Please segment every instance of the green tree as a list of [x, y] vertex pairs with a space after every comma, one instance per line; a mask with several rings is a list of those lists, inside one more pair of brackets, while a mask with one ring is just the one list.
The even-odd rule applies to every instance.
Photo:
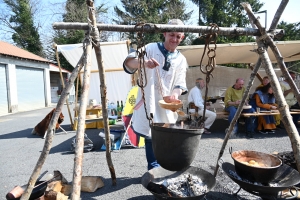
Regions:
[[[201, 26], [206, 26], [212, 23], [216, 23], [220, 27], [250, 27], [249, 19], [245, 12], [240, 4], [244, 0], [190, 0], [199, 7], [199, 15], [198, 24]], [[254, 41], [253, 37], [245, 36], [236, 36], [232, 37], [224, 36], [219, 36], [218, 43], [225, 43], [250, 42]], [[247, 2], [251, 5], [253, 12], [258, 11], [263, 5], [263, 3], [260, 3], [259, 0], [248, 0]], [[192, 44], [204, 44], [204, 42], [198, 39]]]
[[294, 23], [289, 23], [282, 21], [278, 24], [277, 28], [280, 29], [284, 29], [285, 32], [282, 38], [278, 39], [281, 41], [298, 40], [300, 40], [300, 22]]
[[[281, 41], [287, 41], [296, 40], [300, 40], [300, 22], [294, 23], [289, 23], [282, 21], [278, 24], [277, 28], [280, 29], [284, 29], [285, 33], [282, 38], [278, 39]], [[292, 62], [286, 63], [286, 65], [289, 69], [290, 70], [297, 71], [295, 72], [300, 72], [300, 61], [294, 61]]]
[[[63, 22], [81, 22], [85, 23], [87, 22], [88, 14], [86, 2], [85, 0], [67, 0], [65, 8], [65, 12], [62, 17], [63, 18]], [[65, 44], [73, 44], [82, 43], [85, 36], [85, 31], [83, 30], [56, 30], [54, 34], [53, 40], [56, 44], [60, 45]], [[62, 68], [72, 71], [73, 70], [73, 66], [71, 66], [67, 60], [60, 54], [59, 53], [59, 57], [60, 63]], [[102, 23], [100, 19], [99, 14], [106, 13], [108, 9], [104, 7], [104, 4], [100, 4], [102, 5], [96, 7], [96, 15], [98, 23]], [[102, 42], [108, 40], [109, 33], [106, 32], [99, 35], [102, 37], [100, 38]], [[52, 53], [54, 60], [56, 60], [55, 54], [54, 50]]]
[[[190, 0], [199, 7], [199, 15], [198, 22], [200, 26], [207, 26], [211, 23], [216, 23], [220, 27], [251, 27], [249, 19], [245, 12], [240, 4], [242, 2], [245, 0]], [[220, 36], [219, 34], [217, 42], [218, 44], [225, 43], [231, 43], [252, 42], [256, 40], [251, 36]], [[253, 12], [257, 12], [263, 5], [263, 3], [260, 3], [259, 0], [248, 0], [247, 2], [251, 5]], [[192, 44], [195, 45], [204, 44], [205, 40], [200, 37], [193, 41]], [[239, 64], [227, 64], [227, 66], [241, 68], [247, 67], [247, 65]]]
[[17, 46], [37, 55], [44, 57], [43, 48], [42, 44], [40, 40], [40, 36], [38, 32], [38, 28], [34, 24], [33, 14], [32, 11], [32, 7], [29, 0], [3, 0], [6, 5], [10, 8], [11, 12], [8, 22], [6, 18], [1, 18], [2, 22], [13, 32], [12, 37], [13, 41], [15, 42]]
[[[135, 25], [139, 23], [143, 23], [166, 24], [170, 19], [177, 18], [183, 21], [187, 21], [191, 16], [192, 12], [185, 13], [185, 5], [184, 1], [180, 0], [138, 0], [134, 1], [130, 0], [121, 0], [122, 5], [124, 9], [122, 9], [117, 6], [113, 7], [119, 19], [113, 19], [117, 24], [126, 25]], [[144, 43], [146, 44], [152, 42], [162, 41], [162, 34], [158, 33], [152, 33], [154, 34], [149, 33], [144, 35]], [[125, 33], [120, 36], [124, 39], [130, 39], [133, 43], [137, 43], [137, 41], [135, 33]]]

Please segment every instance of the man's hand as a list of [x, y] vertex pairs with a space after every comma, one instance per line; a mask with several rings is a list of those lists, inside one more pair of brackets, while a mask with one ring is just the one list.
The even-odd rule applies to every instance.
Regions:
[[283, 95], [284, 93], [284, 96], [287, 96], [291, 91], [292, 93], [292, 89], [291, 89], [284, 91]]
[[241, 100], [237, 100], [236, 102], [235, 100], [235, 105], [239, 105], [241, 102]]
[[177, 99], [176, 98], [173, 94], [172, 96], [164, 96], [163, 99], [166, 103], [181, 103], [181, 100]]
[[152, 69], [160, 65], [159, 64], [154, 58], [152, 58], [150, 59], [145, 61], [145, 66], [148, 68]]
[[275, 106], [271, 106], [270, 109], [272, 110], [276, 110], [278, 108]]

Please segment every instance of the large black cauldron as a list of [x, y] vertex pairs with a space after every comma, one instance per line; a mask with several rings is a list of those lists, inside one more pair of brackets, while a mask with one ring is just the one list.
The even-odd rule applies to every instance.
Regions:
[[199, 149], [199, 144], [202, 134], [204, 130], [202, 129], [187, 129], [179, 127], [173, 124], [155, 123], [151, 125], [152, 143], [154, 154], [159, 164], [164, 168], [171, 171], [178, 171], [182, 170], [190, 165], [195, 157]]
[[151, 169], [142, 176], [142, 180], [141, 181], [143, 186], [154, 195], [156, 199], [160, 200], [169, 199], [174, 199], [191, 200], [202, 199], [206, 194], [207, 193], [198, 196], [188, 197], [170, 197], [159, 194], [156, 193], [147, 189], [149, 182], [155, 182], [153, 183], [159, 182], [165, 179], [168, 179], [177, 177], [185, 173], [189, 173], [198, 177], [202, 179], [202, 180], [207, 186], [208, 191], [211, 191], [214, 187], [216, 183], [216, 180], [214, 176], [208, 172], [202, 169], [191, 166], [190, 166], [185, 169], [180, 171], [175, 172], [173, 171], [169, 171], [160, 167]]

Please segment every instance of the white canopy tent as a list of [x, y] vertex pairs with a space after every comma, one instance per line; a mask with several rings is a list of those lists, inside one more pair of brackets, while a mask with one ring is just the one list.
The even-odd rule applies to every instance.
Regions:
[[[120, 41], [118, 42], [105, 42], [101, 43], [102, 59], [106, 74], [107, 93], [107, 97], [110, 102], [114, 102], [122, 100], [125, 102], [128, 93], [132, 86], [131, 80], [131, 76], [124, 72], [122, 66], [124, 60], [128, 54], [128, 50], [127, 41]], [[216, 54], [217, 64], [238, 63], [256, 63], [259, 57], [259, 55], [253, 51], [258, 48], [256, 43], [234, 43], [230, 44], [218, 44], [217, 47]], [[300, 41], [275, 41], [276, 44], [285, 62], [300, 60]], [[100, 81], [97, 63], [95, 54], [93, 50], [92, 59], [92, 63], [90, 84], [89, 99], [95, 99], [100, 103]], [[57, 48], [59, 52], [61, 52], [71, 65], [75, 67], [79, 60], [83, 52], [82, 44], [73, 44], [69, 45], [58, 45]], [[178, 49], [187, 59], [189, 66], [199, 66], [201, 57], [203, 52], [204, 45], [193, 45], [191, 46], [179, 46]], [[272, 63], [276, 62], [274, 55], [269, 48], [268, 50], [269, 57]], [[207, 57], [205, 54], [202, 65], [207, 64]]]
[[[252, 50], [258, 49], [257, 42], [251, 43], [237, 43], [221, 44], [217, 44], [216, 54], [217, 64], [219, 65], [223, 64], [238, 63], [256, 63], [259, 57], [259, 55]], [[274, 41], [281, 54], [285, 62], [289, 62], [293, 61], [300, 60], [300, 40], [296, 41]], [[186, 58], [189, 66], [199, 66], [204, 47], [204, 45], [195, 45], [191, 46], [180, 46], [177, 48]], [[276, 58], [269, 47], [268, 52], [269, 56], [272, 63], [277, 63]], [[202, 64], [205, 65], [207, 64], [207, 55], [205, 55]]]
[[[114, 102], [121, 101], [125, 102], [127, 95], [132, 86], [131, 81], [131, 75], [125, 73], [122, 66], [124, 60], [128, 54], [127, 41], [121, 41], [117, 42], [105, 42], [101, 43], [101, 48], [103, 64], [106, 73], [105, 73], [107, 88], [107, 98], [110, 102]], [[89, 99], [95, 99], [99, 103], [101, 99], [100, 94], [100, 81], [97, 61], [96, 58], [95, 51], [92, 51], [92, 62], [90, 82]], [[71, 65], [74, 67], [76, 66], [83, 53], [83, 49], [82, 44], [71, 44], [69, 45], [58, 45], [57, 48], [58, 52], [61, 52]], [[81, 75], [81, 80], [83, 75], [83, 69]]]

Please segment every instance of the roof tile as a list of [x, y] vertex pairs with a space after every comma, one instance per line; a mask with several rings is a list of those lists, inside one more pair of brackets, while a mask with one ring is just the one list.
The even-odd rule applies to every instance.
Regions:
[[16, 57], [33, 60], [38, 61], [40, 61], [50, 63], [50, 61], [46, 59], [36, 55], [32, 53], [20, 48], [6, 42], [2, 41], [0, 41], [0, 54]]

